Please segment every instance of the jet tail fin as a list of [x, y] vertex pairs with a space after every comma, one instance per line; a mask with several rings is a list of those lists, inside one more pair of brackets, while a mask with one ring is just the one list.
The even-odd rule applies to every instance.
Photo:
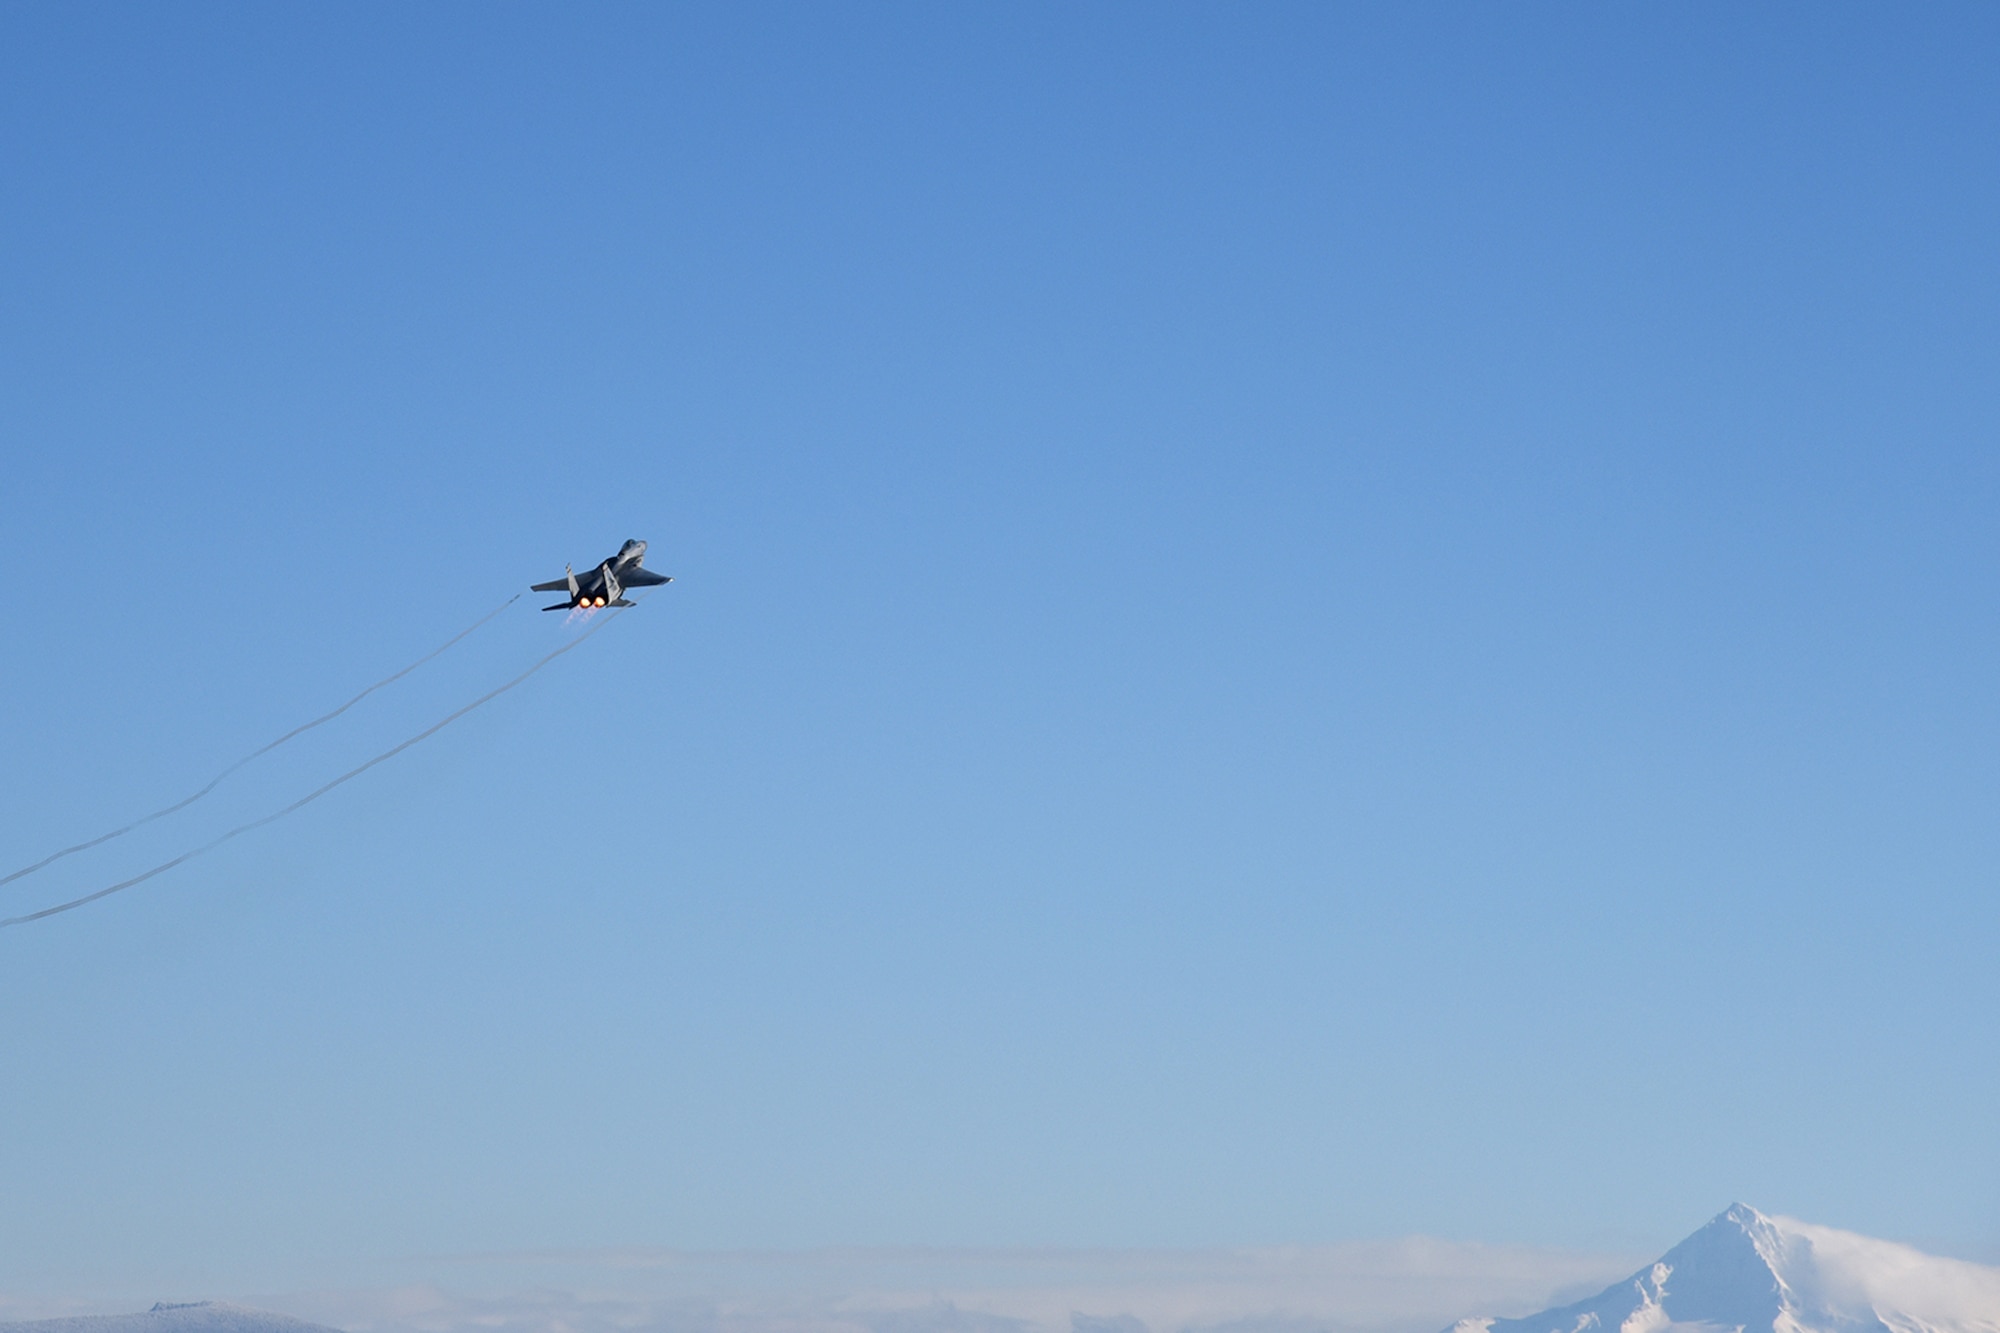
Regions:
[[572, 597], [578, 596], [579, 588], [578, 580], [572, 568], [566, 565], [565, 579], [530, 585], [530, 591], [550, 591], [567, 590]]

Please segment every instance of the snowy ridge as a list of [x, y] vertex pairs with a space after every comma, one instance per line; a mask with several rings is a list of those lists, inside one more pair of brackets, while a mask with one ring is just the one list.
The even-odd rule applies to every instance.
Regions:
[[1585, 1301], [1520, 1319], [1463, 1319], [1447, 1333], [1725, 1333], [2000, 1333], [2000, 1269], [1929, 1256], [1908, 1247], [1784, 1218], [1771, 1218], [1739, 1203], [1708, 1223], [1649, 1267]]
[[39, 1320], [0, 1323], [0, 1331], [7, 1333], [336, 1333], [329, 1328], [285, 1315], [223, 1303], [206, 1301], [184, 1304], [158, 1303], [146, 1312], [116, 1315], [74, 1316]]

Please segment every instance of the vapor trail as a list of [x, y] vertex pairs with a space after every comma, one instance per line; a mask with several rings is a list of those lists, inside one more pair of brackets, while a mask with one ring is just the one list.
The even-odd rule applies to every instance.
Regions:
[[225, 779], [251, 762], [305, 732], [336, 718], [374, 692], [400, 679], [441, 654], [494, 618], [520, 598], [519, 593], [429, 653], [393, 674], [371, 685], [335, 709], [296, 728], [230, 765], [205, 786], [178, 802], [90, 840], [62, 849], [33, 864], [0, 877], [0, 886], [36, 872], [65, 857], [95, 847], [189, 806], [211, 792]]
[[576, 648], [624, 612], [621, 608], [571, 641], [543, 657], [519, 675], [483, 695], [420, 732], [277, 811], [231, 829], [207, 843], [133, 877], [68, 902], [24, 915], [0, 919], [0, 928], [11, 927], [62, 913], [137, 885], [211, 851], [242, 834], [263, 827], [294, 812], [368, 770], [424, 740], [493, 699], [519, 685], [560, 656]]

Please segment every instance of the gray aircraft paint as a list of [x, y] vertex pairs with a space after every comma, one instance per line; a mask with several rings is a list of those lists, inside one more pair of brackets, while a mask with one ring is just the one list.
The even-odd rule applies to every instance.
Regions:
[[531, 585], [530, 591], [566, 592], [566, 601], [544, 607], [544, 611], [585, 609], [595, 607], [633, 605], [621, 595], [628, 588], [656, 586], [671, 582], [672, 578], [642, 568], [648, 544], [640, 539], [628, 539], [615, 554], [580, 576], [567, 566], [565, 578]]

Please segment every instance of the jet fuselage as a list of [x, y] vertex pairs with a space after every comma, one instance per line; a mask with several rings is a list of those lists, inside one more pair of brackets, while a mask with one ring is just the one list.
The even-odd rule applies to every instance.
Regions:
[[622, 595], [627, 588], [665, 584], [672, 579], [642, 568], [647, 544], [634, 538], [625, 542], [618, 552], [582, 575], [568, 568], [564, 579], [532, 585], [532, 591], [565, 591], [568, 600], [542, 608], [546, 610], [597, 608], [634, 605]]

